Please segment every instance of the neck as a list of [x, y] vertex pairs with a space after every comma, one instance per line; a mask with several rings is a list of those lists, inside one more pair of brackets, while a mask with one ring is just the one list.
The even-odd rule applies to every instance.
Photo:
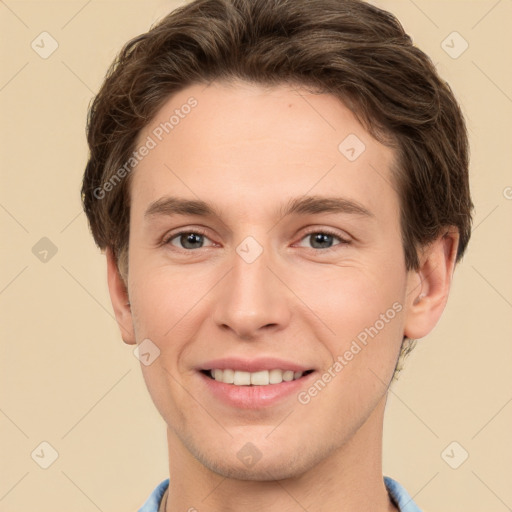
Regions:
[[386, 396], [385, 395], [367, 420], [346, 443], [331, 452], [316, 465], [289, 478], [278, 480], [257, 481], [228, 478], [211, 471], [190, 454], [172, 430], [167, 430], [170, 466], [169, 471], [170, 480], [166, 512], [190, 511], [213, 512], [233, 512], [241, 510], [248, 512], [259, 512], [263, 510], [270, 512], [294, 512], [306, 510], [310, 512], [354, 512], [362, 510], [371, 510], [375, 512], [398, 512], [389, 497], [383, 481], [382, 468], [382, 428]]

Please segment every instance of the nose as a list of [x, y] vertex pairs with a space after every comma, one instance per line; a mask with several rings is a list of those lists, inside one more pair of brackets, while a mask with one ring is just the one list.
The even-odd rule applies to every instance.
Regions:
[[256, 260], [249, 263], [235, 252], [232, 259], [233, 264], [231, 270], [222, 281], [217, 298], [214, 313], [214, 321], [221, 329], [232, 332], [237, 338], [247, 341], [252, 341], [272, 331], [278, 331], [284, 329], [290, 321], [290, 293], [283, 282], [284, 280], [274, 268], [269, 268], [269, 259], [265, 250]]

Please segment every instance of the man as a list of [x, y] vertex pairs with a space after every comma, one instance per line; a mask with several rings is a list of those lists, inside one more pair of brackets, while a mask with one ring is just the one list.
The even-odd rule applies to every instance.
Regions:
[[470, 235], [472, 205], [468, 182], [468, 148], [464, 119], [450, 89], [392, 15], [359, 0], [196, 0], [172, 12], [148, 32], [128, 42], [111, 68], [90, 110], [88, 133], [90, 153], [81, 195], [96, 243], [106, 251], [110, 296], [124, 342], [138, 345], [142, 371], [151, 397], [167, 425], [169, 476], [157, 486], [139, 512], [212, 511], [418, 511], [418, 507], [398, 482], [382, 474], [382, 426], [388, 387], [414, 341], [432, 331], [445, 307], [455, 266], [465, 251]]

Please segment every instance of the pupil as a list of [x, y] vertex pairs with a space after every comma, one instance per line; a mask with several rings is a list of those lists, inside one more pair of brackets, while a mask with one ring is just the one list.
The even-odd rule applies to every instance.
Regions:
[[[186, 248], [190, 248], [187, 244], [201, 243], [200, 242], [199, 237], [203, 236], [194, 233], [190, 233], [187, 235], [182, 235], [182, 243]], [[196, 247], [190, 247], [193, 248], [198, 248]], [[184, 239], [184, 244], [183, 242]]]
[[313, 237], [314, 243], [325, 244], [327, 243], [330, 247], [330, 242], [332, 242], [332, 235], [327, 234], [323, 233], [317, 233], [313, 235]]

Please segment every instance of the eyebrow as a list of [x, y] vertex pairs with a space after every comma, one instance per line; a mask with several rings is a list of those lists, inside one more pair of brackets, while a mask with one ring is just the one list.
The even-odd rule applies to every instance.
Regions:
[[[374, 214], [359, 202], [346, 198], [334, 196], [304, 196], [291, 199], [279, 209], [279, 216], [284, 217], [293, 214], [302, 215], [328, 213], [337, 213], [354, 214], [366, 217], [374, 217]], [[164, 196], [153, 202], [149, 205], [145, 212], [144, 217], [180, 215], [186, 215], [208, 217], [221, 217], [220, 212], [210, 203], [200, 200], [195, 200], [180, 198], [172, 196]]]

